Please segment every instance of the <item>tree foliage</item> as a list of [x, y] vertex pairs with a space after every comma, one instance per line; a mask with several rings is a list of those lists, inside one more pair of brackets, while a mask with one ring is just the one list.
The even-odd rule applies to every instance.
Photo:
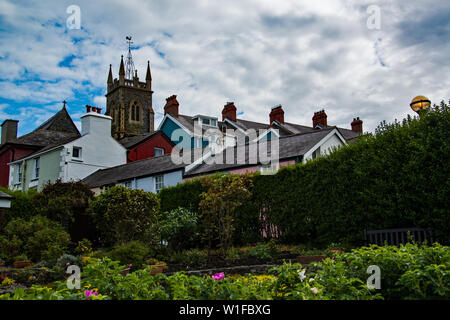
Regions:
[[115, 186], [96, 197], [91, 203], [90, 209], [94, 216], [94, 220], [99, 231], [102, 242], [106, 245], [110, 245], [119, 244], [134, 240], [139, 240], [150, 246], [159, 244], [160, 238], [160, 205], [159, 198], [153, 193], [137, 189], [133, 190], [120, 186]]

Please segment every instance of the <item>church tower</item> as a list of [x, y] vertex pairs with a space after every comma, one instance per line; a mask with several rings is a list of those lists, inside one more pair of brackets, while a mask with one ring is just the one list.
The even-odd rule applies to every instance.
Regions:
[[127, 37], [129, 46], [128, 55], [124, 66], [123, 56], [122, 54], [119, 71], [119, 79], [113, 79], [111, 65], [110, 65], [107, 83], [106, 106], [106, 114], [112, 117], [112, 121], [111, 132], [113, 137], [118, 140], [124, 137], [154, 132], [154, 111], [152, 107], [152, 96], [153, 92], [151, 86], [152, 81], [149, 61], [148, 60], [145, 82], [140, 82], [138, 77], [137, 70], [134, 69], [134, 65], [131, 53], [131, 37]]

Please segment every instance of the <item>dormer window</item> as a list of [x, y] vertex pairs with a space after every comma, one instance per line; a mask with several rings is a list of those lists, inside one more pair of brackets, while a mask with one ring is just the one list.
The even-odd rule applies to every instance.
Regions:
[[218, 125], [217, 118], [213, 118], [205, 116], [197, 116], [193, 118], [196, 119], [198, 119], [198, 122], [203, 125], [215, 127], [219, 126]]

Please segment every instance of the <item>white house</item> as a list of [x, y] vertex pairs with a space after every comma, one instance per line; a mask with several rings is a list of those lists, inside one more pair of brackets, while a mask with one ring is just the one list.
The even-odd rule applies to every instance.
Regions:
[[103, 169], [127, 163], [126, 162], [126, 149], [111, 136], [111, 117], [101, 114], [99, 109], [93, 108], [94, 111], [90, 111], [91, 107], [88, 107], [89, 112], [82, 116], [82, 133], [81, 137], [73, 137], [58, 144], [50, 145], [27, 156], [10, 163], [10, 171], [9, 188], [13, 190], [26, 190], [30, 188], [41, 190], [46, 183], [51, 182], [53, 183], [59, 179], [63, 182], [76, 181], [81, 180], [99, 169]]

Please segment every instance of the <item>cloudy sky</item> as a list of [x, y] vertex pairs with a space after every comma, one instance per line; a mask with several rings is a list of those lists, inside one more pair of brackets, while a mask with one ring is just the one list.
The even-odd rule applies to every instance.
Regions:
[[[252, 0], [205, 1], [168, 0], [144, 1], [132, 0], [60, 1], [34, 1], [0, 0], [0, 121], [9, 118], [19, 119], [19, 134], [26, 134], [62, 107], [61, 101], [68, 100], [68, 110], [78, 125], [86, 104], [104, 107], [108, 66], [112, 63], [114, 76], [117, 77], [121, 54], [127, 54], [126, 35], [133, 35], [133, 58], [141, 79], [145, 78], [146, 61], [150, 60], [152, 70], [156, 126], [161, 119], [166, 96], [177, 94], [182, 114], [205, 114], [220, 117], [223, 104], [234, 100], [241, 118], [268, 123], [270, 107], [283, 104], [286, 121], [309, 125], [314, 111], [326, 109], [329, 124], [350, 127], [351, 118], [358, 116], [364, 120], [364, 130], [372, 131], [381, 120], [393, 121], [414, 113], [409, 108], [409, 101], [416, 95], [425, 95], [436, 103], [450, 98], [450, 40], [450, 7], [447, 0], [422, 1]], [[78, 5], [81, 11], [81, 30], [67, 28], [67, 19], [72, 15], [66, 11], [70, 5]], [[380, 21], [376, 17], [377, 7], [380, 13]]]

